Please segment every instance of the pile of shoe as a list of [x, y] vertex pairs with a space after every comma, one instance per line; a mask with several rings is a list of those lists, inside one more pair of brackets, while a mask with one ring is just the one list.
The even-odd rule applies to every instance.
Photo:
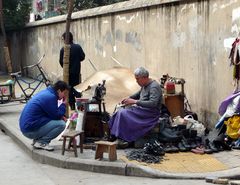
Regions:
[[226, 143], [226, 142], [216, 140], [210, 141], [207, 137], [207, 140], [206, 138], [204, 143], [199, 146], [198, 146], [190, 151], [193, 151], [191, 152], [202, 154], [210, 154], [215, 153], [226, 150], [228, 151], [231, 150], [231, 146]]
[[161, 156], [157, 156], [145, 153], [144, 149], [136, 149], [138, 150], [134, 150], [127, 152], [127, 153], [126, 157], [130, 160], [135, 160], [140, 162], [151, 163], [158, 163], [164, 158]]
[[149, 154], [157, 156], [161, 156], [165, 155], [165, 152], [163, 146], [156, 140], [155, 140], [151, 142], [148, 142], [145, 144], [143, 149], [146, 154]]
[[130, 160], [136, 160], [140, 162], [153, 163], [159, 163], [162, 158], [165, 154], [164, 148], [162, 146], [157, 140], [153, 140], [146, 143], [145, 144], [143, 149], [133, 150], [129, 152], [127, 152], [127, 158]]

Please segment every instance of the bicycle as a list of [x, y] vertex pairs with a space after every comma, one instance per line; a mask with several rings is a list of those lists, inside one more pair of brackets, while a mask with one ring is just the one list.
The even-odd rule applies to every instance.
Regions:
[[[22, 68], [22, 70], [14, 73], [9, 74], [13, 78], [13, 83], [11, 83], [7, 84], [7, 83], [0, 85], [0, 95], [0, 103], [4, 103], [7, 97], [7, 101], [28, 101], [40, 86], [40, 85], [45, 83], [46, 87], [53, 83], [48, 79], [46, 74], [44, 70], [40, 64], [45, 56], [45, 53], [39, 60], [36, 64], [30, 65]], [[32, 77], [30, 82], [29, 79], [25, 79], [22, 75], [24, 72], [24, 74], [28, 74], [28, 70], [32, 70], [36, 69], [40, 73], [34, 78]], [[24, 96], [20, 98], [16, 98], [14, 93], [15, 85], [17, 83], [21, 90]]]

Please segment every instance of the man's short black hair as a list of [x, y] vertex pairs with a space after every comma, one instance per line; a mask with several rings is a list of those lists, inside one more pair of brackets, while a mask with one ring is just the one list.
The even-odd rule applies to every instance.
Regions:
[[65, 82], [60, 80], [55, 83], [53, 85], [54, 90], [56, 91], [60, 90], [61, 91], [68, 90], [69, 92], [70, 88], [70, 86]]
[[[70, 31], [69, 33], [69, 42], [70, 44], [73, 43], [73, 35]], [[62, 34], [63, 39], [65, 40], [66, 36], [66, 32]]]

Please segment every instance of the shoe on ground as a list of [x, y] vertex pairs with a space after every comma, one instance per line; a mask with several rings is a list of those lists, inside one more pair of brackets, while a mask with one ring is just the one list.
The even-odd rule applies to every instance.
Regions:
[[129, 145], [129, 143], [123, 140], [119, 139], [118, 138], [115, 142], [117, 145], [117, 149], [124, 149], [128, 147]]
[[179, 142], [177, 147], [178, 147], [180, 152], [185, 152], [189, 150], [184, 146], [182, 142]]
[[37, 142], [35, 142], [34, 146], [33, 144], [34, 148], [39, 149], [41, 149], [49, 151], [53, 151], [55, 149], [51, 146], [48, 145], [50, 144], [45, 144]]
[[204, 154], [204, 148], [199, 147], [195, 147], [197, 148], [191, 149], [191, 153], [192, 152], [196, 154]]
[[36, 142], [36, 140], [34, 138], [31, 145], [34, 146]]
[[179, 152], [179, 148], [175, 147], [173, 143], [166, 143], [164, 146], [164, 151], [167, 153], [174, 153]]

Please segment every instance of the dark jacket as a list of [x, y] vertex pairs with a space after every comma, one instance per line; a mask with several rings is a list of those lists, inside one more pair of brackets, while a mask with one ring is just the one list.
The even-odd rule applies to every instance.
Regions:
[[[78, 85], [81, 81], [80, 77], [81, 67], [81, 60], [82, 62], [85, 58], [85, 54], [83, 50], [79, 44], [75, 44], [73, 43], [69, 46], [71, 46], [70, 51], [70, 56], [69, 63], [70, 61], [69, 68], [69, 85], [72, 86]], [[60, 51], [60, 57], [59, 62], [62, 67], [63, 67], [63, 59], [64, 53], [64, 49], [63, 47]]]

